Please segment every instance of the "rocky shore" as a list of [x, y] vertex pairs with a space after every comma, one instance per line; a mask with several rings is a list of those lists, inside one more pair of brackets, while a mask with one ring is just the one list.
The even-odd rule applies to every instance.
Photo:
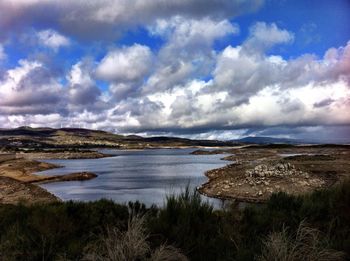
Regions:
[[33, 174], [37, 172], [60, 167], [60, 166], [53, 164], [38, 161], [33, 159], [56, 159], [99, 158], [109, 156], [104, 154], [92, 151], [81, 151], [79, 152], [51, 152], [29, 153], [5, 153], [0, 154], [0, 203], [11, 204], [21, 202], [25, 202], [26, 204], [40, 202], [50, 202], [60, 200], [50, 193], [35, 184], [39, 184], [51, 182], [72, 181], [82, 181], [92, 179], [97, 177], [97, 174], [86, 172], [73, 173], [64, 175], [56, 175], [50, 176]]
[[[347, 179], [350, 175], [350, 147], [342, 148], [316, 148], [318, 147], [300, 148], [297, 147], [292, 149], [260, 149], [244, 148], [232, 150], [233, 155], [228, 156], [223, 159], [235, 162], [222, 168], [211, 170], [205, 173], [208, 178], [208, 182], [199, 187], [198, 191], [206, 196], [224, 199], [234, 199], [238, 201], [249, 202], [264, 202], [275, 192], [283, 192], [290, 194], [297, 195], [328, 187], [341, 180]], [[292, 156], [283, 156], [285, 155], [294, 155]], [[200, 156], [202, 153], [196, 154]]]

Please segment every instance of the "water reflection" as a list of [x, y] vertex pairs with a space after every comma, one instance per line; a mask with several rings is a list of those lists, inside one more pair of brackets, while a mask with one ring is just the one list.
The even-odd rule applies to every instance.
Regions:
[[[102, 152], [111, 154], [111, 157], [99, 159], [73, 160], [48, 160], [45, 162], [55, 163], [64, 167], [50, 170], [38, 173], [48, 175], [65, 174], [74, 172], [87, 171], [95, 173], [99, 176], [95, 179], [87, 181], [77, 181], [43, 184], [41, 186], [64, 200], [74, 200], [89, 201], [104, 198], [111, 199], [117, 202], [122, 203], [139, 200], [149, 206], [155, 204], [162, 207], [166, 195], [172, 193], [178, 193], [182, 190], [189, 184], [192, 189], [207, 181], [204, 172], [211, 169], [222, 167], [228, 163], [219, 159], [224, 155], [191, 155], [190, 153], [194, 149], [155, 149], [153, 150], [127, 151], [117, 150], [105, 150]], [[204, 197], [204, 198], [217, 206], [221, 205], [219, 201]]]

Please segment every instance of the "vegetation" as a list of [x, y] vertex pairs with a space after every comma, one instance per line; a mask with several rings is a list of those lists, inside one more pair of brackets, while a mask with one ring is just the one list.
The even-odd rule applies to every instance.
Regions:
[[156, 261], [167, 260], [186, 261], [187, 259], [180, 251], [180, 250], [171, 246], [162, 245], [152, 252], [150, 246], [150, 242], [147, 241], [148, 237], [144, 221], [145, 221], [144, 217], [139, 217], [135, 216], [130, 219], [126, 232], [116, 228], [108, 229], [106, 235], [102, 235], [97, 243], [98, 244], [92, 244], [88, 247], [87, 252], [84, 256], [83, 260], [97, 261], [101, 260], [112, 261], [139, 260], [149, 260]]
[[343, 252], [330, 249], [328, 249], [328, 243], [325, 236], [319, 230], [309, 227], [303, 222], [301, 222], [295, 234], [291, 236], [285, 228], [280, 232], [272, 232], [263, 243], [263, 247], [261, 255], [257, 259], [261, 261], [282, 260], [286, 261], [301, 260], [316, 260], [320, 261], [339, 260], [345, 259], [345, 255]]
[[138, 202], [122, 205], [105, 200], [87, 203], [71, 202], [27, 206], [21, 205], [0, 205], [0, 260], [186, 260], [186, 256], [190, 260], [300, 260], [300, 255], [306, 260], [344, 260], [350, 256], [350, 182], [346, 182], [329, 190], [321, 190], [305, 196], [289, 196], [283, 193], [274, 194], [266, 205], [246, 207], [241, 211], [236, 204], [222, 210], [215, 210], [207, 203], [202, 201], [198, 194], [187, 189], [182, 194], [169, 196], [164, 207], [159, 209], [155, 207], [147, 208]]

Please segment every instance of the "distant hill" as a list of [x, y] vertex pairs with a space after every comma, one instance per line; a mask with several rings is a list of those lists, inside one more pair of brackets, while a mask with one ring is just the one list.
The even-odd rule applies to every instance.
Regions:
[[21, 128], [9, 129], [0, 129], [0, 147], [19, 148], [43, 149], [48, 148], [62, 148], [66, 147], [73, 148], [110, 147], [117, 148], [126, 148], [130, 149], [143, 148], [180, 147], [191, 146], [213, 147], [224, 146], [230, 146], [237, 145], [237, 143], [232, 141], [204, 140], [195, 140], [173, 137], [143, 137], [135, 135], [129, 135], [127, 136], [115, 134], [105, 131], [76, 128], [63, 128], [59, 129], [49, 128], [42, 128], [20, 127]]
[[350, 140], [348, 139], [342, 139], [334, 137], [327, 140], [323, 140], [315, 138], [311, 139], [312, 138], [306, 139], [302, 139], [282, 138], [278, 138], [259, 136], [255, 137], [250, 136], [243, 138], [239, 139], [231, 140], [232, 142], [248, 144], [258, 144], [262, 145], [273, 144], [286, 144], [290, 145], [311, 144], [315, 145], [326, 144], [336, 144], [341, 145], [350, 144]]
[[241, 139], [232, 140], [233, 142], [251, 144], [299, 144], [306, 143], [300, 140], [284, 138], [263, 137], [253, 137], [249, 136]]

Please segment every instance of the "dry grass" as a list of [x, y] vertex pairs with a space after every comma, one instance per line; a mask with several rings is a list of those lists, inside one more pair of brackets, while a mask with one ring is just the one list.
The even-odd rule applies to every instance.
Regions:
[[180, 250], [172, 246], [164, 245], [160, 246], [159, 248], [152, 252], [148, 240], [148, 235], [145, 228], [144, 222], [144, 218], [134, 217], [129, 221], [127, 230], [123, 232], [116, 228], [108, 229], [106, 234], [96, 245], [90, 245], [87, 249], [83, 260], [90, 261], [133, 261], [139, 260], [162, 261], [185, 261], [189, 259], [180, 252]]
[[150, 259], [148, 260], [155, 261], [186, 261], [188, 260], [187, 257], [182, 254], [180, 250], [172, 246], [167, 245], [163, 245], [154, 251]]
[[263, 243], [264, 245], [261, 256], [257, 258], [260, 261], [297, 261], [301, 260], [306, 261], [338, 261], [345, 260], [345, 253], [328, 248], [329, 245], [320, 231], [316, 229], [308, 227], [304, 222], [301, 222], [298, 229], [294, 235], [289, 235], [287, 229], [284, 228], [281, 232], [275, 232], [270, 234]]

